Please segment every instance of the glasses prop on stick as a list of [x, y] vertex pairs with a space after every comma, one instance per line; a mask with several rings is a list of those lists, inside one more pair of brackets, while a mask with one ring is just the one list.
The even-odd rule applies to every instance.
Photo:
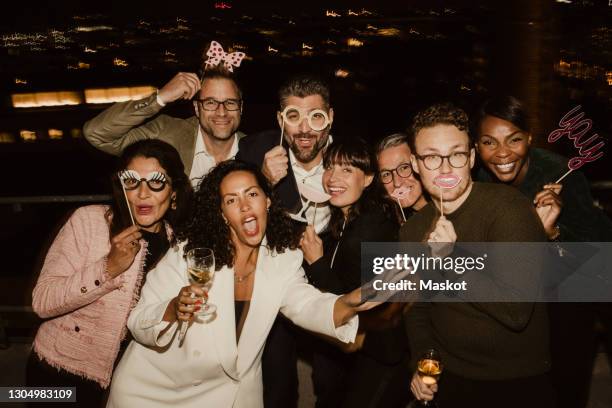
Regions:
[[321, 109], [315, 109], [309, 112], [307, 112], [296, 106], [292, 105], [287, 105], [281, 113], [281, 133], [279, 145], [282, 145], [284, 134], [284, 125], [288, 124], [291, 126], [299, 126], [305, 119], [310, 127], [313, 131], [321, 131], [329, 126], [331, 122], [329, 118], [328, 113]]
[[301, 222], [308, 223], [308, 220], [306, 218], [306, 211], [311, 202], [315, 204], [315, 208], [313, 216], [312, 225], [315, 225], [316, 219], [316, 211], [317, 205], [328, 201], [331, 197], [331, 196], [322, 191], [314, 188], [304, 183], [298, 183], [298, 188], [300, 195], [304, 197], [308, 201], [304, 204], [303, 204], [301, 209], [298, 213], [294, 214], [290, 214], [290, 217], [295, 220]]

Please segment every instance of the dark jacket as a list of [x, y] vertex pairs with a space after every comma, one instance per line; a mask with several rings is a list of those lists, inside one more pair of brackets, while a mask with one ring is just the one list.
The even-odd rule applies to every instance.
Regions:
[[[239, 150], [236, 159], [249, 163], [251, 163], [261, 167], [263, 163], [265, 154], [270, 150], [278, 145], [280, 138], [280, 130], [270, 130], [248, 136], [241, 139], [239, 143]], [[301, 207], [301, 200], [294, 174], [290, 164], [288, 167], [288, 174], [274, 186], [274, 191], [282, 206], [291, 212], [297, 212]], [[288, 146], [284, 140], [283, 146], [289, 155]]]

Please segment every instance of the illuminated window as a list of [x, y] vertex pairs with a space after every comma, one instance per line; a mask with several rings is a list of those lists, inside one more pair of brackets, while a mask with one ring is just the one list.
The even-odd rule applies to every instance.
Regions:
[[12, 94], [12, 103], [14, 108], [25, 108], [51, 106], [77, 105], [82, 103], [82, 97], [79, 92], [65, 91], [60, 91], [56, 92], [44, 92], [20, 94]]
[[0, 132], [0, 143], [11, 143], [15, 142], [15, 139], [13, 134], [8, 132]]
[[36, 132], [28, 130], [20, 130], [20, 136], [23, 141], [34, 141], [37, 139]]
[[49, 139], [55, 140], [62, 139], [63, 137], [63, 131], [58, 129], [49, 129], [48, 131]]
[[85, 89], [85, 102], [93, 104], [108, 103], [121, 102], [130, 100], [143, 98], [152, 94], [156, 88], [149, 86], [144, 86], [140, 87], [129, 87], [115, 88], [93, 89]]

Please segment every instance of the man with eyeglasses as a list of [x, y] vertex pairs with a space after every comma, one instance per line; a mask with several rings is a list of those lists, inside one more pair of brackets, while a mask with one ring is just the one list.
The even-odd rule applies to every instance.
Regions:
[[[126, 146], [143, 139], [161, 139], [173, 145], [178, 151], [185, 166], [185, 171], [194, 186], [219, 162], [234, 158], [238, 151], [239, 140], [245, 135], [237, 130], [240, 123], [242, 111], [242, 94], [235, 80], [222, 66], [205, 69], [201, 79], [194, 73], [178, 73], [155, 94], [139, 100], [116, 103], [85, 124], [84, 129], [84, 136], [94, 147], [114, 155], [119, 155]], [[159, 113], [166, 105], [179, 100], [193, 100], [195, 115], [186, 119], [177, 118]]]
[[[548, 373], [550, 366], [548, 342], [548, 323], [545, 305], [541, 303], [481, 303], [461, 301], [450, 303], [416, 303], [404, 317], [413, 360], [411, 368], [415, 370], [410, 389], [418, 400], [431, 400], [436, 392], [435, 400], [439, 406], [502, 407], [531, 406], [552, 407], [554, 398]], [[468, 135], [468, 118], [464, 111], [448, 103], [429, 107], [416, 115], [411, 126], [412, 167], [420, 176], [423, 186], [431, 197], [431, 202], [410, 218], [400, 229], [400, 241], [437, 243], [450, 242], [545, 242], [546, 236], [530, 201], [512, 187], [498, 184], [473, 182], [470, 171], [474, 164], [475, 152]], [[416, 372], [416, 361], [425, 350], [433, 348], [439, 350], [444, 366], [443, 381], [440, 385], [425, 383]], [[514, 273], [521, 274], [520, 257], [511, 255]], [[466, 279], [478, 276], [465, 274]]]
[[[309, 75], [299, 75], [291, 78], [280, 87], [279, 94], [280, 109], [277, 113], [279, 129], [248, 136], [240, 140], [239, 152], [236, 158], [260, 166], [263, 173], [273, 186], [274, 190], [282, 205], [292, 214], [305, 213], [305, 219], [312, 223], [316, 211], [316, 222], [313, 229], [318, 233], [325, 229], [330, 219], [330, 210], [327, 203], [311, 203], [299, 194], [298, 183], [303, 183], [314, 189], [323, 192], [322, 181], [323, 171], [322, 158], [324, 150], [332, 140], [330, 132], [334, 117], [334, 112], [330, 105], [329, 87], [319, 78]], [[290, 408], [296, 406], [298, 396], [296, 330], [291, 322], [279, 315], [269, 333], [262, 360], [264, 395], [264, 405], [268, 408]]]
[[[301, 197], [298, 188], [298, 183], [304, 183], [316, 190], [323, 191], [322, 182], [323, 169], [322, 160], [324, 150], [332, 141], [330, 131], [334, 118], [334, 112], [330, 104], [329, 88], [321, 79], [310, 75], [299, 75], [291, 78], [280, 87], [279, 94], [280, 110], [276, 113], [280, 130], [264, 132], [241, 139], [237, 158], [261, 166], [263, 173], [273, 186], [283, 206], [294, 214], [301, 213], [302, 207], [307, 205], [304, 218], [311, 221], [315, 216], [315, 202], [309, 203], [305, 197]], [[330, 210], [327, 203], [317, 203], [316, 210], [315, 230], [318, 234], [325, 229], [330, 217]]]
[[408, 136], [402, 133], [396, 133], [383, 138], [378, 144], [376, 148], [379, 173], [379, 178], [385, 189], [390, 200], [394, 202], [395, 206], [399, 205], [398, 212], [398, 220], [400, 224], [414, 212], [418, 211], [426, 205], [427, 201], [423, 193], [421, 183], [412, 170], [410, 159], [412, 155], [408, 142]]

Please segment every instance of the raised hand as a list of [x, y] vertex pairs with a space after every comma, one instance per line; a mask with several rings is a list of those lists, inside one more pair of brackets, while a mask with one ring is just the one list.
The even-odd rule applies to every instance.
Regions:
[[107, 273], [113, 278], [126, 271], [132, 264], [141, 246], [139, 241], [142, 236], [138, 226], [130, 226], [115, 236], [111, 240], [111, 248], [109, 253], [107, 256]]
[[159, 90], [158, 96], [163, 103], [165, 104], [173, 102], [179, 99], [191, 100], [200, 89], [201, 85], [199, 78], [195, 73], [190, 73], [180, 72], [175, 76]]
[[300, 241], [300, 247], [304, 255], [304, 259], [310, 264], [314, 263], [317, 260], [323, 256], [323, 244], [321, 239], [316, 233], [313, 225], [307, 225], [306, 229], [304, 232]]
[[282, 146], [277, 146], [265, 153], [262, 168], [262, 172], [271, 184], [275, 185], [287, 175], [288, 167], [289, 164], [287, 152]]
[[427, 241], [431, 250], [431, 255], [435, 257], [445, 257], [452, 253], [457, 237], [452, 222], [442, 215], [437, 219], [434, 230], [429, 235]]
[[542, 191], [538, 192], [535, 197], [533, 202], [536, 207], [536, 211], [541, 221], [545, 231], [549, 239], [553, 239], [558, 233], [556, 226], [558, 218], [562, 210], [563, 204], [560, 194], [563, 185], [551, 183], [544, 185]]

